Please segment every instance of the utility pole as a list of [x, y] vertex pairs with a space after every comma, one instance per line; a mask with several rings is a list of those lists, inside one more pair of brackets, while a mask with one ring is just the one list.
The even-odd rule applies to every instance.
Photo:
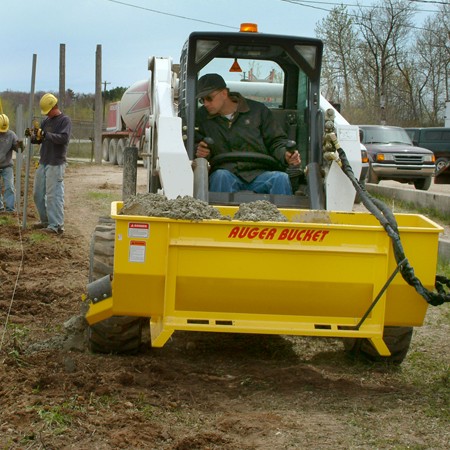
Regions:
[[112, 83], [105, 81], [103, 81], [104, 88], [103, 89], [103, 123], [105, 123], [105, 114], [106, 96], [106, 86]]
[[66, 66], [65, 55], [65, 44], [60, 44], [60, 63], [59, 86], [59, 96], [58, 103], [60, 107], [60, 108], [63, 112], [65, 109], [65, 78], [66, 74], [65, 73]]
[[102, 54], [102, 46], [98, 43], [96, 51], [96, 63], [95, 100], [94, 123], [94, 146], [95, 164], [101, 164], [102, 160], [102, 144], [101, 140], [102, 132], [102, 119], [101, 115], [102, 107], [101, 82]]
[[[26, 229], [27, 225], [28, 192], [29, 190], [29, 176], [31, 164], [31, 160], [33, 156], [33, 151], [30, 137], [28, 138], [26, 160], [25, 182], [24, 191], [23, 213], [22, 222], [22, 229]], [[32, 67], [31, 85], [29, 101], [29, 107], [28, 128], [32, 129], [33, 125], [33, 113], [35, 90], [36, 69], [37, 63], [37, 54], [33, 54]]]

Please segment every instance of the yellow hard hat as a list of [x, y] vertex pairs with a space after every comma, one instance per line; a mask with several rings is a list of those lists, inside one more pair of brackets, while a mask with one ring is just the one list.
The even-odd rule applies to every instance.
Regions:
[[4, 133], [8, 131], [9, 127], [9, 119], [7, 115], [5, 114], [0, 114], [0, 132]]
[[52, 94], [51, 93], [47, 93], [42, 96], [40, 103], [41, 112], [43, 115], [47, 115], [50, 110], [56, 105], [58, 101], [56, 97]]

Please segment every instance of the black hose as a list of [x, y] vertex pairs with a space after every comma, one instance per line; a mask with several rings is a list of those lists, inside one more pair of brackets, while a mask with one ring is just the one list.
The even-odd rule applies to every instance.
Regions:
[[394, 215], [385, 203], [378, 199], [373, 198], [359, 182], [354, 175], [353, 171], [344, 151], [340, 146], [337, 140], [334, 140], [333, 144], [338, 153], [342, 163], [342, 169], [352, 183], [360, 197], [362, 202], [369, 212], [373, 214], [384, 228], [391, 239], [393, 247], [395, 259], [400, 268], [400, 272], [404, 280], [416, 290], [430, 305], [437, 306], [450, 301], [450, 294], [446, 291], [445, 286], [450, 289], [450, 280], [444, 276], [436, 274], [435, 285], [437, 292], [433, 292], [424, 287], [420, 280], [415, 275], [414, 270], [405, 255], [403, 247], [400, 239], [397, 222]]

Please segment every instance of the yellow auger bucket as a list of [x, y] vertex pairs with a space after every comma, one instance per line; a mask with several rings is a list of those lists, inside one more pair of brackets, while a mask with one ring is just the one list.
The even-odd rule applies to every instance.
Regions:
[[[390, 239], [375, 217], [368, 213], [356, 213], [279, 209], [288, 218], [288, 222], [246, 222], [235, 220], [204, 220], [200, 222], [143, 216], [119, 215], [123, 202], [113, 202], [111, 214], [116, 222], [114, 268], [111, 297], [90, 305], [86, 318], [91, 325], [113, 316], [134, 316], [151, 318], [151, 345], [161, 348], [176, 330], [362, 338], [368, 338], [380, 355], [387, 357], [390, 353], [383, 340], [384, 326], [420, 326], [423, 322], [427, 308], [427, 302], [398, 274], [385, 286], [397, 267]], [[405, 253], [417, 276], [427, 289], [434, 290], [438, 248], [438, 236], [442, 228], [422, 215], [395, 214]], [[233, 217], [238, 207], [217, 207], [221, 214]]]

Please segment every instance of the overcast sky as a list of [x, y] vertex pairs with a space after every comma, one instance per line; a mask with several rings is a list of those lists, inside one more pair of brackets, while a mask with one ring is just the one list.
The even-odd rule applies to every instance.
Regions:
[[[189, 34], [194, 31], [237, 31], [241, 22], [257, 22], [260, 32], [315, 37], [315, 24], [325, 17], [334, 5], [342, 3], [338, 0], [305, 1], [302, 6], [297, 1], [267, 0], [57, 0], [2, 0], [2, 44], [0, 68], [0, 92], [7, 90], [30, 92], [33, 55], [37, 54], [36, 80], [35, 91], [59, 91], [59, 66], [60, 44], [65, 44], [66, 58], [66, 89], [71, 89], [77, 93], [93, 93], [95, 89], [95, 57], [97, 45], [102, 45], [102, 81], [109, 83], [106, 88], [127, 87], [136, 81], [148, 78], [147, 62], [149, 56], [171, 56], [175, 63], [179, 62], [181, 49]], [[356, 6], [357, 0], [342, 0], [346, 4]], [[371, 5], [371, 0], [360, 0], [360, 4]], [[435, 10], [436, 6], [426, 5], [426, 9]], [[422, 22], [426, 14], [420, 14], [419, 18]]]

